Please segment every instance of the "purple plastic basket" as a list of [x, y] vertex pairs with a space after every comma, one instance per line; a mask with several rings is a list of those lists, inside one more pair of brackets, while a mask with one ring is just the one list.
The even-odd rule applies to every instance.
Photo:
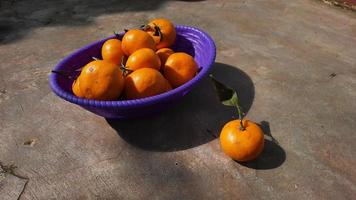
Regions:
[[[195, 60], [201, 68], [200, 72], [191, 80], [185, 84], [168, 92], [158, 95], [141, 99], [131, 100], [104, 101], [92, 100], [76, 97], [72, 92], [71, 86], [73, 81], [54, 73], [51, 74], [50, 79], [50, 84], [53, 91], [56, 94], [60, 97], [70, 102], [81, 106], [81, 107], [106, 118], [114, 118], [121, 119], [137, 117], [156, 113], [164, 109], [169, 107], [188, 93], [208, 72], [215, 59], [216, 53], [216, 48], [214, 42], [210, 36], [202, 30], [192, 27], [178, 25], [176, 26], [177, 36], [176, 41], [172, 48], [177, 52], [185, 52], [193, 56]], [[55, 68], [55, 70], [73, 71], [82, 67], [92, 60], [92, 57], [101, 58], [101, 48], [104, 42], [114, 36], [108, 38], [95, 42], [76, 51], [61, 61]], [[122, 38], [123, 33], [119, 34]]]

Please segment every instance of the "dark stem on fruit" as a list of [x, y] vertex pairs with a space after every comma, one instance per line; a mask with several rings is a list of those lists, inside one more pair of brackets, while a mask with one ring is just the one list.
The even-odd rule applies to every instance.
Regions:
[[117, 36], [118, 40], [120, 37], [119, 33], [115, 31], [113, 31], [113, 32], [116, 38]]
[[122, 71], [124, 76], [125, 76], [129, 73], [134, 71], [130, 69], [124, 65], [124, 58], [123, 56], [121, 60], [121, 64], [120, 68]]
[[154, 27], [155, 31], [154, 36], [159, 36], [160, 38], [160, 43], [163, 39], [163, 35], [159, 26], [155, 24], [154, 23]]
[[141, 25], [140, 28], [141, 30], [146, 31], [151, 28], [150, 27], [150, 26], [146, 24], [145, 25]]
[[125, 66], [121, 66], [120, 68], [122, 69], [123, 73], [124, 77], [125, 76], [129, 73], [133, 72], [134, 71]]

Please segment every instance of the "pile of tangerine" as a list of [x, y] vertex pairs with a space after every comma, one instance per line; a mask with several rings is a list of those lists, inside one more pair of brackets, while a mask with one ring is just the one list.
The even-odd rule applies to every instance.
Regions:
[[186, 53], [182, 52], [174, 52], [170, 47], [174, 44], [176, 37], [176, 31], [173, 23], [166, 19], [155, 19], [138, 29], [127, 30], [121, 41], [118, 39], [109, 39], [103, 45], [101, 50], [102, 60], [95, 60], [85, 65], [77, 79], [73, 82], [72, 89], [74, 94], [79, 97], [83, 98], [99, 100], [116, 100], [122, 97], [128, 99], [136, 99], [143, 98], [160, 94], [182, 85], [192, 79], [198, 71], [198, 67], [193, 57]]

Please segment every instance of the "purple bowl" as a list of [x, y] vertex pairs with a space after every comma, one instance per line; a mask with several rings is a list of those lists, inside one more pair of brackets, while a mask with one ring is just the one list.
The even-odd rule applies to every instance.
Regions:
[[[176, 26], [177, 36], [176, 41], [172, 48], [177, 52], [185, 52], [193, 56], [199, 67], [201, 67], [200, 72], [191, 80], [183, 85], [168, 92], [158, 95], [141, 99], [131, 100], [104, 101], [92, 100], [76, 97], [72, 92], [71, 86], [74, 81], [57, 74], [52, 73], [50, 77], [50, 84], [54, 93], [60, 97], [70, 102], [78, 105], [94, 113], [106, 118], [127, 119], [156, 113], [164, 109], [169, 107], [184, 96], [207, 74], [215, 59], [216, 53], [216, 48], [214, 42], [210, 36], [202, 30], [191, 27], [178, 25]], [[95, 42], [82, 48], [63, 59], [53, 70], [73, 71], [82, 67], [92, 60], [92, 57], [101, 58], [101, 48], [104, 42], [109, 39], [116, 37], [114, 36]], [[123, 33], [119, 35], [122, 37]]]

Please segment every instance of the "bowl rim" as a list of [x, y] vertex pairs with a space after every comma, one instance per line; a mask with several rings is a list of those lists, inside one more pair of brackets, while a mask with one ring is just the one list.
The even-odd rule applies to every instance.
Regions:
[[[209, 56], [208, 64], [206, 67], [202, 67], [201, 71], [192, 79], [186, 83], [167, 92], [153, 96], [144, 98], [129, 100], [114, 100], [110, 101], [104, 100], [96, 100], [81, 98], [74, 95], [68, 92], [61, 88], [56, 80], [58, 75], [55, 73], [51, 73], [50, 78], [50, 85], [53, 92], [60, 97], [70, 102], [83, 106], [107, 108], [118, 108], [125, 109], [134, 107], [145, 106], [156, 103], [163, 100], [168, 99], [172, 97], [177, 94], [184, 93], [188, 89], [189, 89], [197, 83], [207, 74], [215, 60], [216, 54], [216, 47], [214, 42], [210, 35], [204, 31], [198, 28], [189, 26], [181, 25], [175, 25], [176, 29], [183, 29], [193, 31], [198, 33], [208, 41], [209, 52], [213, 52]], [[68, 61], [72, 59], [77, 56], [80, 52], [84, 51], [90, 48], [95, 44], [103, 42], [113, 37], [111, 36], [89, 44], [72, 53], [63, 59], [56, 65], [54, 69], [57, 70]]]

